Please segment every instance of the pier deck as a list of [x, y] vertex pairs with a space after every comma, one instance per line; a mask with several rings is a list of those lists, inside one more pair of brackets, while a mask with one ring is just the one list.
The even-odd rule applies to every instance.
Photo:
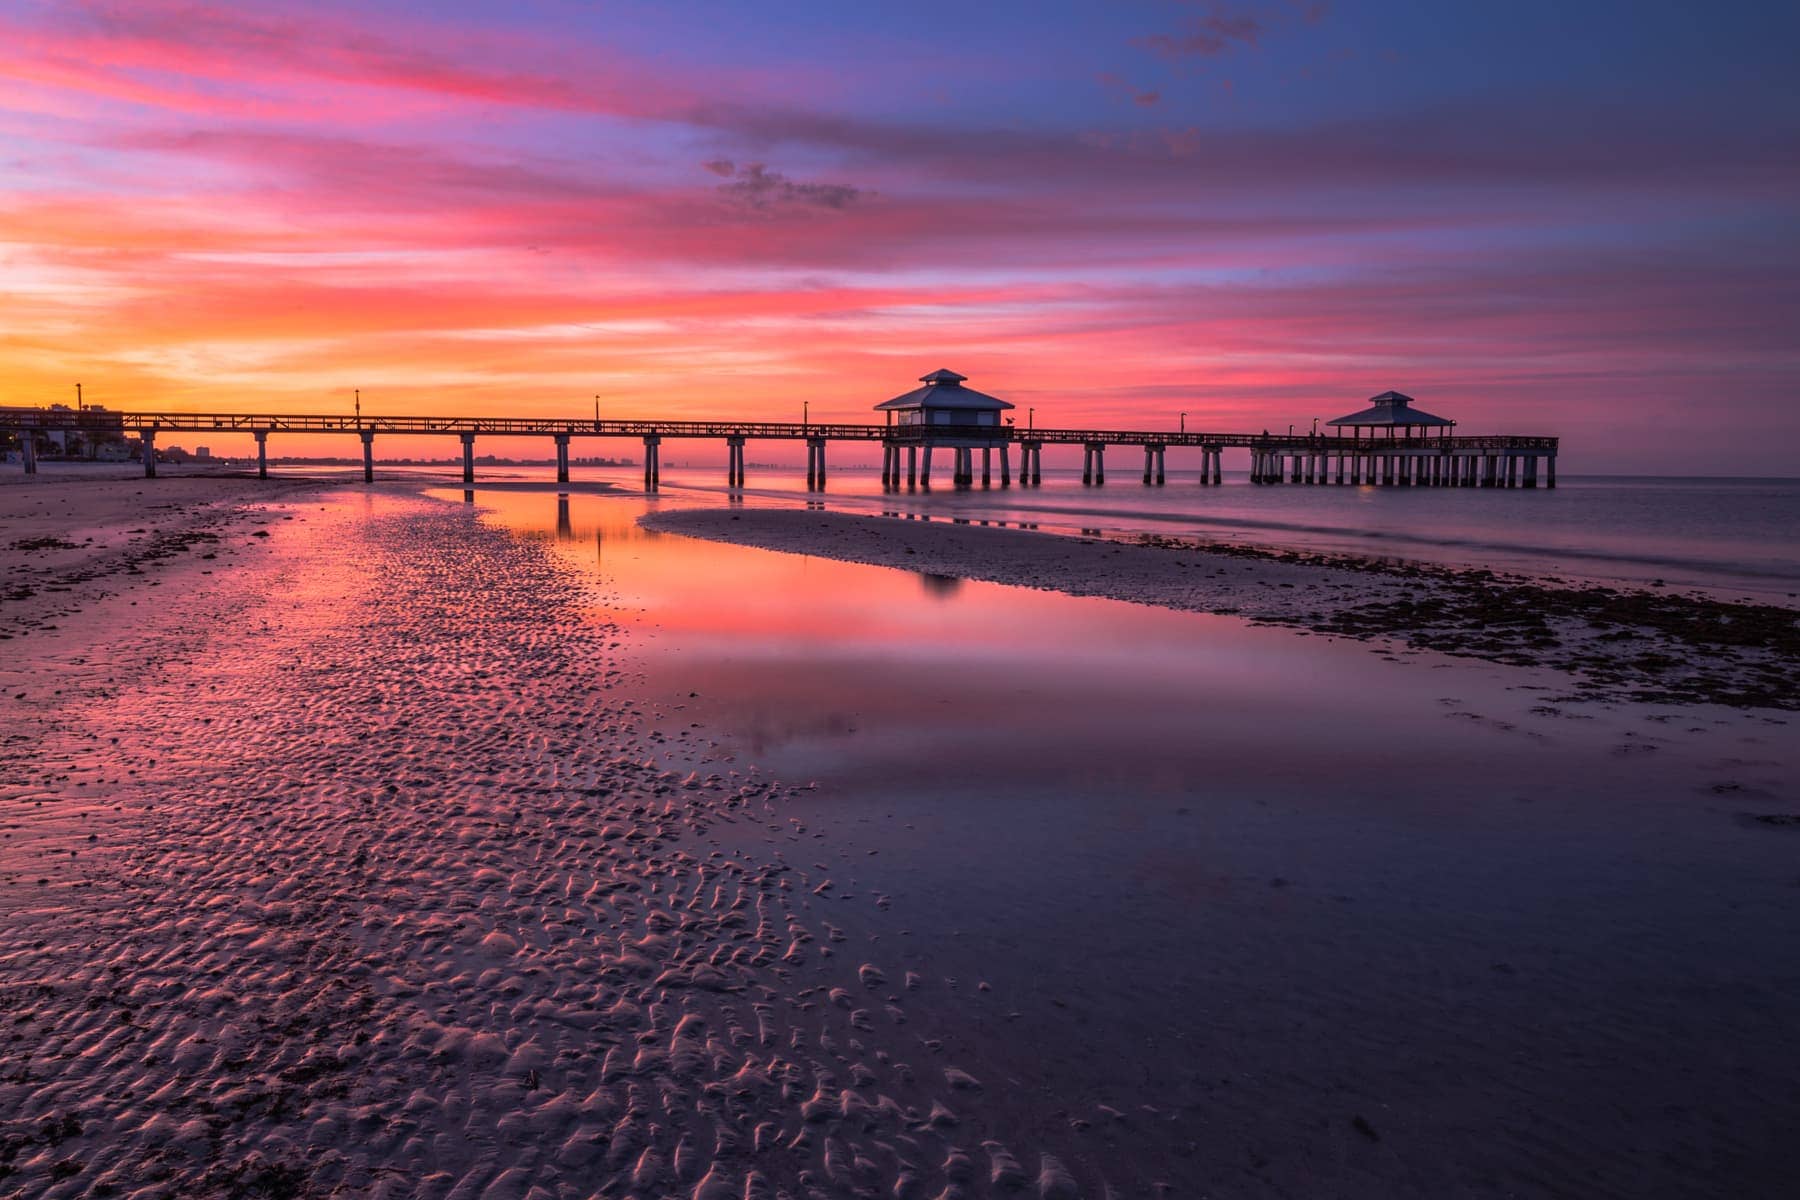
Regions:
[[1029, 487], [1040, 482], [1043, 445], [1080, 445], [1084, 451], [1083, 483], [1104, 485], [1106, 448], [1134, 446], [1144, 451], [1143, 483], [1162, 485], [1168, 448], [1199, 449], [1203, 484], [1219, 484], [1225, 449], [1247, 450], [1252, 482], [1400, 486], [1538, 487], [1540, 463], [1546, 471], [1545, 486], [1554, 487], [1557, 437], [1498, 435], [1360, 436], [1179, 431], [1117, 430], [789, 422], [398, 416], [248, 413], [224, 414], [13, 408], [0, 415], [5, 427], [19, 436], [25, 471], [35, 472], [39, 437], [68, 432], [141, 438], [146, 476], [155, 476], [155, 442], [159, 434], [248, 432], [256, 439], [260, 474], [267, 475], [267, 440], [273, 433], [355, 435], [363, 442], [365, 478], [372, 479], [376, 436], [458, 436], [463, 446], [464, 480], [473, 482], [476, 436], [548, 437], [555, 443], [559, 481], [568, 481], [569, 445], [574, 438], [633, 438], [644, 442], [646, 488], [659, 484], [661, 440], [722, 439], [728, 447], [727, 483], [744, 484], [743, 445], [748, 440], [804, 441], [808, 446], [808, 486], [824, 489], [826, 444], [833, 442], [881, 443], [884, 450], [883, 482], [893, 488], [930, 486], [933, 448], [954, 452], [953, 484], [975, 487], [974, 450], [982, 451], [981, 486], [992, 486], [995, 452], [1000, 458], [1000, 486], [1012, 485], [1010, 447], [1020, 450], [1019, 484]]

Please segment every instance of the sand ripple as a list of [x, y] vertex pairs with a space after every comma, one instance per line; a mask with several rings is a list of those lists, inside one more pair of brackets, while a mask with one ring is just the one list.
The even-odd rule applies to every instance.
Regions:
[[463, 510], [404, 498], [311, 506], [305, 525], [277, 526], [268, 567], [167, 601], [159, 668], [101, 688], [33, 751], [43, 763], [70, 761], [88, 791], [126, 813], [82, 861], [83, 887], [26, 909], [0, 933], [0, 991], [11, 1030], [0, 1056], [0, 1191], [39, 1196], [729, 1197], [1103, 1194], [1071, 1146], [1041, 1147], [978, 1063], [924, 1065], [937, 1049], [907, 1007], [933, 991], [903, 965], [829, 954], [845, 933], [819, 917], [830, 879], [707, 838], [719, 823], [780, 821], [785, 787], [747, 772], [671, 772], [656, 754], [654, 721], [617, 700], [620, 631], [595, 615], [597, 602], [545, 548], [486, 529]]

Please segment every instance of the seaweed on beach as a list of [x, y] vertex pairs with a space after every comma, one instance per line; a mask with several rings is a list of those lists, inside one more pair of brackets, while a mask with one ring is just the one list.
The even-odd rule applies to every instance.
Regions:
[[[1403, 581], [1417, 589], [1397, 598], [1357, 602], [1306, 622], [1313, 631], [1363, 639], [1396, 638], [1419, 648], [1522, 666], [1545, 666], [1581, 674], [1593, 696], [1616, 695], [1641, 701], [1800, 709], [1800, 688], [1794, 683], [1800, 663], [1800, 611], [1775, 605], [1725, 601], [1697, 595], [1627, 590], [1598, 585], [1560, 585], [1492, 572], [1193, 541], [1144, 533], [1137, 545], [1352, 571]], [[1258, 620], [1280, 624], [1296, 623], [1281, 614], [1258, 614]]]

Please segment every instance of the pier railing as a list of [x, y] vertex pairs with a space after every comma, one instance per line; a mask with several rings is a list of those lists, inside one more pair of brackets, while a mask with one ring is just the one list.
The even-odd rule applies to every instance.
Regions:
[[1137, 430], [1045, 429], [1012, 425], [889, 424], [495, 417], [388, 416], [371, 414], [159, 413], [57, 409], [0, 409], [0, 428], [18, 430], [25, 471], [35, 473], [39, 439], [74, 431], [114, 438], [137, 433], [145, 474], [155, 476], [157, 438], [164, 433], [248, 433], [255, 437], [258, 475], [268, 475], [267, 442], [276, 433], [355, 434], [361, 443], [364, 480], [373, 482], [377, 436], [454, 435], [460, 437], [464, 480], [474, 481], [477, 436], [549, 437], [555, 441], [558, 482], [568, 482], [571, 444], [575, 438], [637, 438], [643, 441], [645, 488], [653, 492], [660, 481], [660, 443], [674, 439], [712, 439], [726, 442], [728, 487], [744, 486], [744, 445], [749, 440], [792, 440], [806, 443], [808, 489], [823, 490], [829, 442], [880, 443], [883, 448], [883, 486], [929, 487], [933, 449], [950, 453], [953, 486], [974, 486], [976, 449], [982, 452], [981, 480], [987, 485], [997, 449], [1002, 487], [1010, 485], [1009, 450], [1019, 448], [1021, 485], [1040, 483], [1044, 445], [1082, 446], [1084, 484], [1104, 485], [1107, 446], [1142, 448], [1145, 485], [1164, 483], [1167, 449], [1186, 446], [1200, 451], [1202, 483], [1220, 484], [1224, 449], [1248, 450], [1253, 483], [1330, 483], [1443, 486], [1536, 487], [1540, 459], [1553, 488], [1559, 439], [1539, 436], [1365, 436]]
[[934, 439], [979, 439], [995, 443], [1036, 443], [1048, 445], [1118, 445], [1257, 449], [1280, 453], [1369, 454], [1460, 452], [1556, 453], [1557, 438], [1515, 435], [1375, 437], [1187, 431], [1062, 429], [947, 425], [898, 425], [846, 423], [636, 419], [577, 420], [533, 417], [459, 417], [309, 414], [136, 412], [14, 409], [0, 416], [0, 426], [49, 432], [69, 430], [122, 433], [199, 433], [203, 432], [530, 436], [807, 440], [920, 443]]

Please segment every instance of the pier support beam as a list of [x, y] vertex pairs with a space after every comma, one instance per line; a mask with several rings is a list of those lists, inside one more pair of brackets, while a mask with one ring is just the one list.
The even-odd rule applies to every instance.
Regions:
[[660, 436], [650, 435], [644, 437], [644, 490], [651, 493], [660, 489]]
[[557, 482], [563, 484], [569, 483], [570, 436], [567, 432], [553, 435], [556, 451]]
[[907, 447], [908, 461], [908, 476], [907, 485], [909, 490], [916, 490], [919, 483], [919, 447], [911, 444]]
[[[155, 442], [156, 434], [155, 429], [145, 429], [141, 436], [144, 473], [146, 478], [156, 478]], [[32, 470], [35, 474], [35, 457]]]
[[24, 474], [29, 475], [38, 474], [36, 447], [37, 430], [27, 428], [18, 431], [21, 448], [21, 457]]
[[1085, 443], [1083, 485], [1100, 486], [1104, 485], [1104, 443]]
[[933, 446], [928, 443], [924, 446], [923, 457], [919, 479], [919, 484], [922, 490], [930, 490], [931, 465]]
[[986, 489], [991, 488], [992, 447], [983, 447], [982, 452], [983, 457], [982, 478], [982, 487]]
[[258, 478], [266, 480], [268, 478], [267, 447], [268, 430], [254, 430], [253, 435], [256, 441]]
[[363, 471], [363, 476], [365, 484], [373, 482], [373, 449], [374, 434], [373, 430], [360, 430], [359, 435], [362, 443]]
[[1009, 456], [1010, 446], [1004, 443], [999, 446], [999, 453], [1001, 473], [1001, 488], [1007, 488], [1011, 486], [1011, 476]]
[[826, 485], [825, 438], [809, 438], [807, 442], [808, 448], [808, 490], [824, 492]]
[[1552, 489], [1556, 488], [1556, 454], [1551, 454], [1546, 456], [1546, 468], [1547, 474], [1546, 483], [1546, 487]]
[[468, 484], [474, 483], [474, 456], [473, 451], [475, 436], [473, 432], [465, 432], [460, 435], [462, 449], [463, 471], [463, 483]]

